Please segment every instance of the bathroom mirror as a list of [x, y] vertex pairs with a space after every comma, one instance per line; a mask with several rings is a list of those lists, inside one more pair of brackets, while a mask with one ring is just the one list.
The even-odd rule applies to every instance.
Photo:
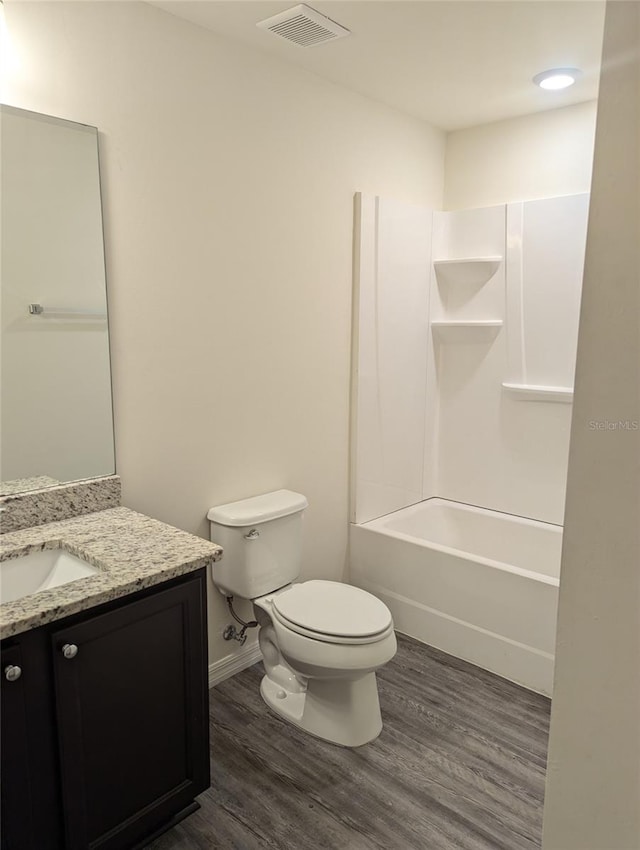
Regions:
[[0, 475], [3, 495], [81, 479], [112, 475], [115, 470], [107, 307], [98, 153], [98, 133], [96, 128], [3, 105], [0, 112], [2, 200], [1, 204], [0, 369]]

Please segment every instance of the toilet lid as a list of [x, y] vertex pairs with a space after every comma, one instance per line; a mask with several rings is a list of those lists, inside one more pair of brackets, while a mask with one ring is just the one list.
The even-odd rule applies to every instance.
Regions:
[[294, 585], [273, 597], [273, 605], [277, 613], [283, 620], [318, 634], [349, 638], [359, 638], [377, 635], [389, 628], [392, 623], [391, 613], [385, 604], [371, 594], [359, 588], [337, 582], [318, 580], [313, 580]]

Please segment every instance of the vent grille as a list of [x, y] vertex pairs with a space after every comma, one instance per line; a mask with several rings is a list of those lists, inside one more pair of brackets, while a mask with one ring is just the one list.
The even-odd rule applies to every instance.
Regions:
[[341, 38], [350, 35], [350, 31], [306, 5], [302, 4], [260, 22], [256, 25], [288, 41], [303, 47], [311, 47]]

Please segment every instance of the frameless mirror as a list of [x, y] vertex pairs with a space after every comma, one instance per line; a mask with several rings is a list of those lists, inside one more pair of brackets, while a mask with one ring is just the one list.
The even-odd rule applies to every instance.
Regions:
[[3, 494], [112, 474], [115, 469], [104, 253], [98, 158], [98, 134], [95, 128], [7, 106], [1, 106], [1, 219], [2, 235], [0, 314], [0, 474]]

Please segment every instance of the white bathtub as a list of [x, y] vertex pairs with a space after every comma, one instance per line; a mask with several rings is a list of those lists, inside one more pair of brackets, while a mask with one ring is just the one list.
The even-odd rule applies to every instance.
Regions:
[[350, 526], [350, 582], [371, 591], [390, 606], [397, 630], [544, 694], [551, 695], [562, 534], [562, 527], [435, 498], [361, 525]]

